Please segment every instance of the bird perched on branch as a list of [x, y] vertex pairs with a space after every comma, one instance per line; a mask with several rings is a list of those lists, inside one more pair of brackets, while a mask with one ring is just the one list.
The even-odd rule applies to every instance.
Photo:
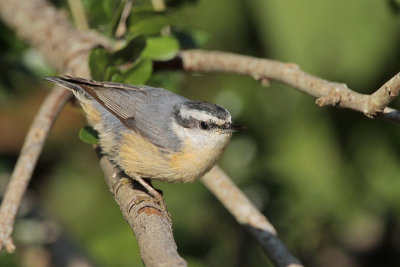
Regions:
[[192, 182], [201, 177], [213, 167], [222, 154], [230, 139], [232, 133], [244, 129], [244, 127], [233, 124], [230, 113], [225, 109], [215, 104], [199, 101], [193, 101], [161, 88], [157, 88], [146, 86], [135, 86], [111, 82], [101, 82], [70, 76], [62, 75], [58, 77], [46, 77], [45, 79], [71, 90], [79, 101], [85, 111], [88, 121], [99, 134], [99, 144], [103, 152], [128, 175], [137, 180], [144, 186], [156, 197], [156, 192], [143, 178], [153, 179], [168, 182]]

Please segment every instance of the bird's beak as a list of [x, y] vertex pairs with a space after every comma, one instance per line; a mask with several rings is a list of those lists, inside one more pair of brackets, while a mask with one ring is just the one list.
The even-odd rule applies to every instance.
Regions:
[[246, 127], [244, 126], [237, 125], [232, 123], [228, 123], [226, 124], [225, 124], [222, 130], [223, 133], [229, 133], [241, 131], [246, 129]]

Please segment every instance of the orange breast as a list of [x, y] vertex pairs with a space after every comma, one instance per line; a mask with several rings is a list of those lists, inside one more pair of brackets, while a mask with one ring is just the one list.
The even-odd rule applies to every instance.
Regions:
[[196, 150], [192, 147], [186, 146], [179, 152], [161, 152], [159, 148], [141, 136], [133, 132], [124, 133], [118, 155], [116, 161], [124, 170], [129, 175], [138, 174], [145, 178], [149, 178], [169, 182], [191, 182], [204, 175], [215, 163], [218, 158], [212, 155], [214, 151], [200, 151]]

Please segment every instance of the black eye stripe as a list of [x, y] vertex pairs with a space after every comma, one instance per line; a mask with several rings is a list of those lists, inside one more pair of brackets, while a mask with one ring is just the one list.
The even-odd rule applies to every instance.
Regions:
[[179, 109], [176, 109], [174, 113], [173, 113], [175, 121], [181, 126], [185, 128], [195, 128], [203, 130], [211, 130], [216, 129], [223, 128], [223, 125], [220, 125], [213, 121], [202, 121], [192, 117], [193, 116], [187, 117], [182, 117]]
[[213, 129], [220, 128], [222, 127], [217, 124], [212, 122], [200, 121], [199, 120], [199, 124], [198, 124], [200, 129], [204, 130], [208, 130]]

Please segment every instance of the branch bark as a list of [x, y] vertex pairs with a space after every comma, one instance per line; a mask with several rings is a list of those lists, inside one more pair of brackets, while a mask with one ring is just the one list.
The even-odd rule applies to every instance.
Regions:
[[397, 74], [371, 95], [361, 94], [349, 89], [346, 84], [328, 81], [304, 72], [295, 64], [276, 61], [215, 51], [187, 50], [179, 53], [178, 57], [171, 61], [166, 63], [158, 64], [154, 67], [162, 69], [168, 68], [183, 69], [184, 71], [205, 72], [227, 72], [251, 76], [255, 79], [264, 82], [267, 80], [274, 80], [282, 82], [289, 85], [302, 92], [317, 98], [316, 103], [320, 106], [331, 105], [343, 108], [347, 108], [364, 113], [368, 117], [376, 117], [387, 119], [395, 122], [400, 123], [400, 112], [387, 106], [391, 101], [397, 97], [400, 92], [400, 73]]
[[264, 216], [257, 210], [246, 196], [242, 193], [225, 173], [217, 166], [216, 166], [201, 179], [206, 186], [220, 201], [239, 223], [247, 229], [255, 238], [275, 265], [276, 266], [283, 266], [298, 267], [302, 266], [299, 260], [294, 257], [278, 237], [275, 229], [265, 216]]
[[5, 246], [8, 252], [14, 251], [15, 249], [11, 236], [17, 212], [33, 172], [35, 166], [51, 128], [55, 120], [65, 103], [71, 96], [69, 92], [61, 88], [55, 88], [44, 101], [36, 117], [35, 118], [27, 135], [22, 149], [6, 190], [0, 209], [0, 251]]
[[172, 232], [172, 226], [168, 214], [161, 210], [159, 204], [155, 203], [153, 198], [136, 182], [133, 182], [132, 178], [119, 177], [117, 169], [103, 156], [101, 155], [100, 164], [105, 174], [106, 181], [113, 195], [121, 210], [126, 221], [135, 223], [130, 223], [131, 228], [135, 232], [141, 253], [141, 257], [146, 266], [186, 266], [186, 262], [179, 256]]

